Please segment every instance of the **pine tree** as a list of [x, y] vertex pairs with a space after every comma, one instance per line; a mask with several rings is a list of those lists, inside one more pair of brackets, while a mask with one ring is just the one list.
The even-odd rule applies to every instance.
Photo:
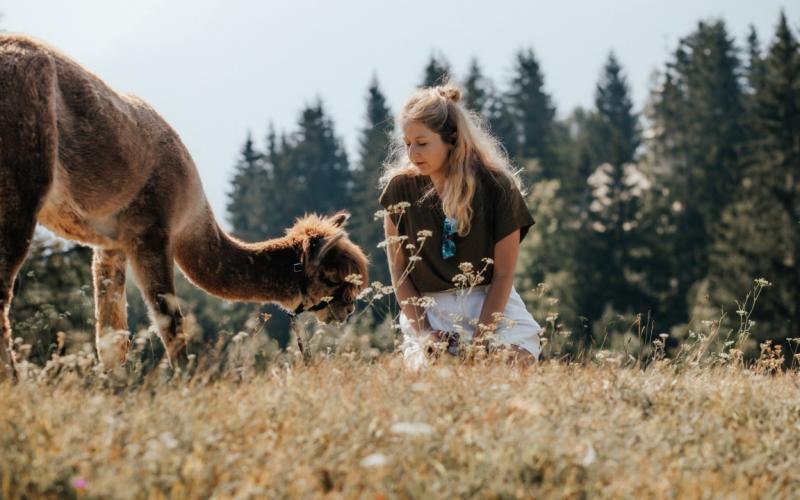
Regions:
[[639, 282], [632, 282], [632, 277], [641, 274], [641, 265], [634, 256], [634, 250], [641, 245], [637, 218], [640, 208], [640, 199], [651, 184], [635, 163], [639, 140], [638, 117], [633, 111], [629, 85], [616, 58], [610, 54], [595, 92], [595, 109], [585, 121], [585, 129], [578, 160], [585, 169], [587, 164], [593, 173], [584, 180], [588, 189], [581, 198], [589, 201], [588, 206], [580, 204], [587, 210], [579, 216], [583, 222], [576, 247], [578, 275], [585, 277], [579, 295], [580, 311], [593, 321], [599, 318], [607, 304], [620, 312], [632, 307], [634, 312], [645, 306], [638, 288]]
[[[682, 41], [673, 66], [683, 98], [683, 133], [686, 137], [688, 168], [686, 175], [675, 179], [680, 187], [685, 189], [686, 196], [681, 200], [686, 208], [690, 225], [700, 228], [699, 239], [695, 242], [700, 247], [707, 238], [709, 228], [721, 210], [728, 202], [741, 177], [737, 160], [737, 149], [742, 143], [742, 94], [739, 77], [740, 62], [734, 44], [721, 20], [711, 24], [699, 23], [697, 30]], [[705, 259], [701, 258], [699, 264], [704, 264]]]
[[473, 58], [471, 61], [467, 77], [464, 83], [464, 92], [465, 90], [464, 103], [465, 107], [470, 110], [481, 115], [485, 116], [487, 111], [487, 106], [491, 92], [490, 88], [491, 84], [483, 73], [477, 59]]
[[289, 206], [277, 207], [283, 211], [285, 226], [291, 225], [296, 218], [306, 213], [330, 214], [342, 208], [350, 207], [351, 174], [345, 150], [335, 132], [332, 120], [327, 115], [320, 100], [302, 110], [298, 129], [280, 150], [279, 169], [282, 173], [279, 177], [291, 182], [293, 199], [286, 201]]
[[[787, 338], [800, 336], [800, 197], [800, 87], [800, 45], [788, 25], [785, 14], [781, 13], [775, 35], [767, 54], [758, 64], [763, 68], [752, 81], [755, 85], [751, 111], [748, 154], [744, 157], [746, 172], [737, 192], [736, 200], [722, 215], [722, 223], [716, 235], [711, 272], [712, 288], [729, 304], [748, 290], [754, 278], [764, 278], [773, 283], [773, 287], [765, 292], [756, 309], [755, 320], [760, 326], [756, 333], [759, 338]], [[750, 63], [751, 70], [758, 65]]]
[[752, 24], [747, 39], [747, 59], [745, 69], [745, 80], [748, 92], [753, 92], [762, 85], [765, 75], [765, 70], [763, 58], [761, 51], [761, 47], [757, 32]]
[[595, 128], [595, 142], [591, 146], [593, 150], [593, 155], [615, 165], [619, 165], [633, 161], [635, 154], [640, 142], [638, 131], [638, 117], [633, 111], [629, 85], [616, 58], [612, 52], [609, 57], [604, 69], [602, 77], [596, 88], [595, 98], [596, 118], [592, 123]]
[[518, 156], [527, 159], [538, 159], [540, 172], [531, 172], [532, 175], [537, 173], [546, 178], [555, 178], [558, 171], [557, 162], [552, 150], [555, 109], [550, 96], [544, 91], [544, 78], [537, 60], [531, 48], [517, 53], [515, 59], [514, 73], [508, 95], [508, 102], [518, 128], [519, 146]]
[[486, 112], [487, 122], [490, 131], [500, 142], [509, 158], [514, 159], [518, 158], [520, 153], [520, 140], [518, 131], [519, 129], [514, 113], [507, 97], [499, 93], [491, 87], [487, 97]]
[[589, 122], [592, 118], [592, 111], [577, 107], [572, 112], [561, 124], [566, 132], [558, 154], [563, 159], [564, 167], [559, 178], [561, 182], [561, 195], [565, 197], [575, 216], [576, 221], [583, 214], [588, 212], [590, 190], [587, 181], [597, 165], [592, 165], [592, 158], [590, 158], [589, 135]]
[[742, 167], [739, 153], [745, 141], [743, 121], [744, 103], [740, 77], [741, 65], [736, 48], [722, 20], [709, 23], [700, 22], [695, 31], [681, 40], [667, 68], [661, 88], [656, 92], [653, 107], [653, 143], [659, 157], [659, 184], [665, 188], [669, 198], [671, 224], [675, 224], [677, 237], [669, 263], [669, 273], [676, 281], [669, 299], [668, 316], [674, 320], [687, 317], [690, 288], [708, 273], [709, 249], [713, 229], [723, 208], [729, 204], [742, 177]]
[[431, 87], [440, 85], [449, 80], [452, 75], [451, 67], [445, 56], [438, 54], [432, 54], [424, 70], [423, 80], [420, 86], [423, 87]]
[[370, 255], [375, 279], [388, 284], [388, 265], [382, 250], [377, 249], [378, 243], [383, 240], [383, 222], [374, 220], [374, 213], [381, 208], [378, 199], [380, 193], [378, 185], [383, 163], [388, 153], [394, 126], [393, 120], [385, 98], [380, 89], [376, 78], [373, 79], [368, 90], [366, 117], [366, 123], [361, 132], [359, 143], [359, 159], [354, 174], [353, 217], [350, 223], [350, 233], [354, 240]]
[[304, 203], [302, 191], [304, 184], [297, 184], [298, 176], [291, 163], [289, 153], [291, 148], [287, 136], [282, 132], [279, 138], [273, 125], [270, 124], [266, 140], [267, 144], [265, 168], [267, 169], [269, 181], [268, 194], [262, 198], [263, 214], [272, 229], [270, 237], [281, 236], [285, 228], [292, 223], [293, 217], [303, 212], [302, 206]]
[[269, 188], [268, 173], [264, 167], [264, 158], [263, 154], [255, 150], [250, 131], [248, 134], [240, 154], [240, 158], [236, 166], [227, 208], [230, 222], [236, 235], [248, 241], [254, 241], [265, 238], [271, 228], [267, 227], [267, 221], [264, 217], [263, 199]]
[[[228, 206], [228, 218], [233, 230], [233, 234], [246, 241], [253, 242], [282, 235], [286, 225], [281, 212], [275, 209], [291, 197], [291, 187], [281, 187], [274, 164], [277, 156], [274, 141], [274, 129], [270, 126], [267, 152], [257, 151], [249, 131], [242, 147], [231, 184]], [[222, 330], [235, 331], [245, 328], [245, 322], [263, 312], [275, 315], [274, 321], [270, 321], [265, 331], [285, 345], [288, 334], [288, 320], [281, 316], [280, 309], [271, 305], [258, 305], [243, 303], [232, 303], [210, 296], [192, 285], [180, 274], [176, 282], [186, 315], [191, 317], [201, 331], [203, 342], [214, 343]], [[130, 297], [131, 309], [131, 329], [147, 327], [148, 320], [139, 296], [135, 293]]]

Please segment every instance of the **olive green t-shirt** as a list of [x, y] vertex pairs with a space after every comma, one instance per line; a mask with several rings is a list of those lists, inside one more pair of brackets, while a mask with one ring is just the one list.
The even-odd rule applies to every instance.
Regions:
[[[407, 201], [410, 205], [402, 216], [392, 215], [393, 222], [398, 226], [398, 234], [407, 236], [407, 240], [401, 244], [407, 258], [419, 251], [405, 248], [409, 242], [419, 247], [418, 232], [426, 229], [433, 234], [423, 244], [418, 256], [422, 259], [415, 262], [409, 277], [412, 283], [420, 293], [432, 293], [456, 288], [452, 278], [461, 272], [458, 267], [460, 263], [469, 262], [477, 272], [485, 267], [484, 257], [494, 259], [494, 245], [515, 230], [520, 228], [520, 241], [524, 238], [534, 221], [520, 192], [514, 184], [503, 175], [479, 167], [476, 189], [472, 202], [473, 215], [470, 232], [466, 236], [452, 235], [456, 248], [454, 256], [447, 259], [442, 258], [443, 225], [445, 217], [441, 202], [428, 176], [418, 175], [398, 175], [389, 182], [380, 197], [380, 204], [385, 208]], [[494, 268], [490, 264], [483, 275], [485, 279], [482, 284], [490, 284]]]

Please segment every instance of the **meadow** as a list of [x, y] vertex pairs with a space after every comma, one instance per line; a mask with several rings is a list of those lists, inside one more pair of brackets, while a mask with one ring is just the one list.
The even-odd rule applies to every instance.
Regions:
[[[158, 360], [162, 349], [139, 297], [131, 301], [129, 324], [136, 332], [126, 364], [106, 372], [95, 357], [90, 249], [34, 240], [32, 256], [17, 277], [13, 318], [19, 382], [0, 381], [0, 499], [40, 498], [796, 498], [800, 487], [800, 311], [797, 165], [800, 140], [800, 52], [796, 27], [782, 10], [773, 35], [763, 46], [755, 27], [739, 41], [722, 19], [700, 20], [657, 65], [644, 107], [636, 107], [623, 63], [610, 52], [599, 75], [593, 104], [566, 112], [557, 106], [533, 47], [515, 52], [503, 82], [483, 73], [476, 58], [464, 78], [467, 104], [495, 133], [530, 187], [527, 202], [537, 224], [522, 243], [515, 282], [527, 306], [544, 327], [542, 361], [528, 368], [510, 365], [501, 353], [470, 352], [458, 357], [443, 354], [420, 372], [408, 370], [397, 350], [400, 335], [391, 324], [398, 308], [385, 304], [395, 289], [374, 281], [362, 297], [361, 317], [343, 326], [323, 326], [302, 317], [284, 351], [267, 334], [266, 317], [209, 298], [179, 276], [178, 285], [191, 345], [174, 371]], [[301, 108], [294, 131], [270, 128], [264, 144], [254, 143], [248, 131], [235, 167], [226, 214], [235, 236], [251, 242], [280, 231], [305, 212], [348, 208], [354, 215], [348, 229], [362, 247], [406, 248], [412, 266], [428, 236], [387, 238], [375, 219], [378, 180], [396, 118], [374, 75], [357, 155], [348, 155], [321, 97]], [[424, 87], [453, 74], [446, 58], [432, 55], [424, 71]], [[479, 285], [482, 271], [468, 268], [453, 283], [466, 289]], [[390, 279], [382, 251], [373, 253], [376, 279]], [[379, 326], [365, 324], [370, 307], [390, 318]], [[270, 334], [284, 341], [289, 332], [272, 322]]]
[[[700, 340], [685, 355], [666, 358], [655, 353], [644, 360], [609, 351], [595, 351], [572, 361], [551, 356], [527, 369], [508, 365], [499, 355], [444, 356], [419, 372], [407, 371], [399, 355], [374, 348], [374, 340], [350, 330], [335, 335], [307, 324], [305, 355], [293, 347], [283, 353], [262, 335], [226, 335], [213, 349], [192, 356], [185, 367], [172, 373], [162, 365], [142, 378], [137, 363], [109, 374], [96, 365], [90, 342], [81, 350], [52, 358], [45, 367], [23, 364], [21, 382], [0, 384], [0, 496], [4, 498], [280, 498], [349, 497], [372, 498], [632, 498], [789, 498], [799, 489], [800, 445], [800, 378], [796, 369], [781, 369], [782, 355], [765, 345], [754, 363], [716, 353]], [[147, 342], [139, 342], [133, 351], [147, 349]]]

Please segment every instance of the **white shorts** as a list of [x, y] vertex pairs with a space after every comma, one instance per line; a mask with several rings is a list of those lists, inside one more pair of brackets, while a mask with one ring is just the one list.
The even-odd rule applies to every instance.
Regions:
[[[456, 290], [424, 294], [424, 296], [431, 297], [435, 303], [427, 309], [426, 315], [431, 327], [435, 330], [459, 333], [461, 341], [469, 343], [472, 339], [486, 296], [487, 286], [474, 287], [469, 294]], [[512, 345], [525, 349], [538, 359], [540, 351], [539, 334], [541, 327], [527, 310], [517, 291], [512, 288], [504, 313], [503, 319], [494, 334], [497, 342], [506, 345]], [[408, 318], [401, 312], [399, 319], [400, 327], [405, 338], [401, 346], [405, 361], [411, 369], [418, 369], [425, 361], [424, 345], [426, 338], [417, 334]]]

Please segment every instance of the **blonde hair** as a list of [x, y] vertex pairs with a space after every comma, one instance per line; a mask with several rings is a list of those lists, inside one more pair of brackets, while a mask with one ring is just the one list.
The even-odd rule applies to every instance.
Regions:
[[[513, 170], [509, 160], [499, 142], [484, 128], [481, 117], [467, 109], [460, 103], [462, 90], [451, 82], [438, 86], [418, 89], [410, 98], [403, 108], [399, 117], [399, 134], [393, 142], [380, 181], [381, 186], [385, 187], [397, 175], [421, 175], [417, 167], [413, 165], [408, 157], [402, 131], [410, 122], [419, 122], [440, 136], [444, 142], [453, 146], [446, 161], [445, 183], [441, 199], [445, 215], [457, 219], [458, 236], [466, 236], [470, 231], [473, 212], [471, 203], [476, 191], [478, 169], [483, 169], [506, 177], [510, 183], [522, 192], [522, 187], [518, 172]], [[433, 195], [434, 187], [422, 197]]]

